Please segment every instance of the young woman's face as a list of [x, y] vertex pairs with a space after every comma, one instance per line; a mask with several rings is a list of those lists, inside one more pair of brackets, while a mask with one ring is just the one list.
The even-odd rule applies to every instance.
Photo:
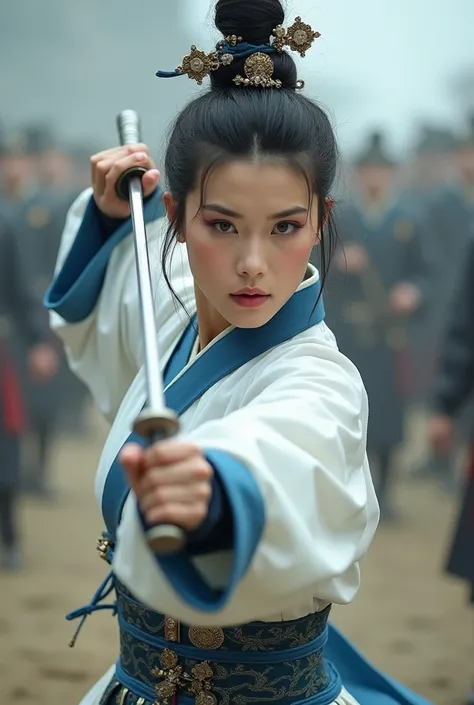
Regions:
[[215, 167], [206, 185], [202, 209], [200, 187], [188, 195], [186, 206], [186, 222], [182, 238], [186, 244], [191, 268], [195, 279], [198, 314], [205, 317], [215, 336], [230, 324], [242, 328], [260, 327], [269, 321], [283, 306], [303, 281], [310, 253], [317, 239], [318, 207], [316, 198], [310, 199], [305, 178], [281, 163], [254, 163], [247, 161], [235, 161]]

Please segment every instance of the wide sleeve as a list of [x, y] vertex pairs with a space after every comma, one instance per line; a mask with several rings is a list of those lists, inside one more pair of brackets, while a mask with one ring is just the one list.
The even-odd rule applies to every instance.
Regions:
[[227, 496], [233, 519], [233, 549], [202, 557], [189, 556], [185, 550], [172, 557], [156, 557], [148, 549], [133, 492], [128, 498], [119, 530], [114, 562], [116, 575], [141, 601], [158, 611], [173, 615], [188, 623], [207, 626], [236, 624], [284, 613], [306, 604], [311, 612], [314, 598], [327, 602], [346, 603], [353, 599], [359, 587], [359, 561], [368, 549], [378, 522], [378, 508], [366, 457], [367, 399], [362, 383], [354, 366], [329, 343], [323, 345], [301, 344], [285, 355], [279, 350], [267, 366], [259, 367], [245, 391], [242, 408], [222, 418], [206, 422], [186, 436], [198, 444], [212, 463]]
[[[97, 209], [88, 189], [79, 196], [69, 211], [62, 237], [54, 279], [46, 294], [45, 304], [50, 311], [50, 325], [64, 343], [70, 368], [88, 387], [98, 406], [109, 420], [113, 419], [126, 392], [143, 363], [143, 353], [140, 312], [133, 240], [130, 219], [123, 222], [112, 235], [105, 239]], [[147, 202], [145, 209], [150, 266], [154, 289], [155, 309], [160, 353], [165, 354], [188, 320], [168, 288], [161, 268], [161, 251], [167, 224], [159, 196]], [[176, 293], [184, 304], [192, 306], [192, 278], [181, 246], [177, 246], [169, 265], [169, 275]]]

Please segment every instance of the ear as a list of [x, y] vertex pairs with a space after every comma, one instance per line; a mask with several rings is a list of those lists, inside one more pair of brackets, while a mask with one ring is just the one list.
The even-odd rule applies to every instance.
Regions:
[[333, 211], [334, 210], [335, 202], [331, 196], [327, 196], [325, 199], [325, 207], [324, 222], [324, 226], [326, 226]]
[[[175, 217], [177, 209], [177, 205], [172, 196], [171, 192], [165, 192], [163, 195], [163, 199], [168, 219], [172, 223]], [[180, 233], [177, 238], [179, 242], [183, 243], [185, 240], [184, 236]]]

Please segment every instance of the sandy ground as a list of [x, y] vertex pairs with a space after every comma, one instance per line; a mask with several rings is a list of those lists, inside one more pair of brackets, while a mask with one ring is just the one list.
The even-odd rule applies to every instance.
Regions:
[[[115, 621], [107, 611], [90, 617], [74, 650], [67, 647], [74, 627], [64, 620], [64, 613], [88, 602], [107, 569], [98, 556], [94, 545], [102, 527], [93, 499], [93, 476], [104, 428], [94, 419], [94, 431], [89, 441], [62, 439], [55, 451], [53, 476], [60, 493], [60, 500], [53, 504], [25, 501], [22, 511], [25, 568], [19, 575], [0, 576], [0, 705], [75, 705], [94, 680], [115, 660], [117, 646]], [[473, 619], [467, 605], [463, 586], [443, 576], [441, 568], [455, 510], [454, 501], [434, 486], [405, 481], [400, 483], [397, 495], [405, 516], [401, 526], [380, 529], [370, 554], [363, 564], [363, 582], [359, 597], [351, 606], [334, 609], [333, 618], [374, 662], [439, 705], [462, 705], [471, 678]]]

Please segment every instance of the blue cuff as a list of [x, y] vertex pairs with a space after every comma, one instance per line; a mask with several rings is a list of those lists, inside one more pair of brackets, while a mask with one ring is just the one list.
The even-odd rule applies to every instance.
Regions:
[[180, 598], [192, 608], [202, 612], [218, 612], [227, 604], [240, 581], [246, 573], [261, 538], [265, 523], [265, 511], [263, 499], [259, 487], [247, 467], [225, 452], [213, 450], [206, 450], [204, 455], [213, 467], [231, 511], [233, 534], [233, 559], [228, 584], [223, 590], [212, 589], [205, 581], [192, 562], [192, 555], [185, 549], [179, 553], [171, 556], [155, 556], [159, 566]]
[[[100, 295], [110, 257], [114, 249], [132, 230], [131, 218], [126, 219], [104, 243], [104, 235], [98, 209], [93, 198], [91, 197], [75, 240], [62, 267], [46, 292], [43, 302], [46, 308], [56, 312], [69, 323], [76, 323], [86, 319], [93, 311]], [[161, 192], [157, 191], [144, 205], [145, 222], [147, 223], [165, 215]]]
[[[212, 482], [212, 493], [206, 518], [198, 529], [188, 533], [186, 547], [187, 554], [193, 556], [204, 555], [221, 550], [231, 550], [233, 546], [233, 524], [231, 508], [223, 487], [214, 467], [215, 472]], [[138, 505], [137, 507], [140, 521], [145, 532], [150, 528], [145, 516]]]

